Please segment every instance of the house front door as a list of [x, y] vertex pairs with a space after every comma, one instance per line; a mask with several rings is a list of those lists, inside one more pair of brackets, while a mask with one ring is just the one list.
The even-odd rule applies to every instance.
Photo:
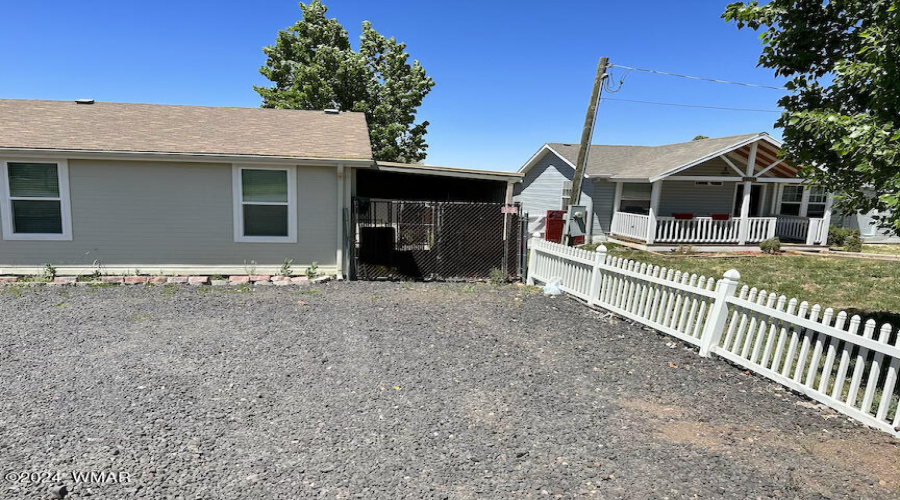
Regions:
[[[762, 202], [763, 185], [751, 185], [749, 216], [756, 217], [761, 215], [760, 209]], [[735, 217], [739, 217], [741, 213], [741, 207], [743, 200], [744, 184], [738, 184], [735, 198], [733, 214]]]

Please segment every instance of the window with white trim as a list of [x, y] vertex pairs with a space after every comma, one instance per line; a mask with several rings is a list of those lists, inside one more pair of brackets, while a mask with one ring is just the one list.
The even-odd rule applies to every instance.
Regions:
[[561, 198], [561, 209], [566, 210], [570, 204], [573, 184], [573, 181], [568, 180], [563, 182]]
[[3, 238], [9, 240], [72, 240], [68, 189], [68, 173], [67, 162], [63, 160], [44, 161], [40, 160], [0, 161], [0, 198], [2, 198], [2, 214]]
[[824, 188], [816, 186], [811, 187], [796, 185], [785, 185], [782, 191], [779, 215], [786, 215], [797, 216], [804, 212], [802, 208], [804, 204], [804, 190], [808, 190], [806, 205], [806, 216], [814, 218], [820, 218], [824, 216], [827, 199], [827, 193]]
[[235, 222], [235, 241], [248, 242], [296, 242], [296, 170], [292, 167], [283, 168], [257, 167], [234, 167]]
[[799, 216], [801, 210], [803, 194], [803, 186], [793, 185], [784, 185], [782, 192], [780, 210], [781, 215]]
[[811, 187], [808, 200], [807, 213], [807, 217], [820, 218], [824, 216], [826, 204], [827, 194], [824, 188], [820, 187]]
[[649, 214], [650, 202], [652, 190], [652, 185], [648, 183], [623, 183], [620, 204], [620, 212], [640, 214]]

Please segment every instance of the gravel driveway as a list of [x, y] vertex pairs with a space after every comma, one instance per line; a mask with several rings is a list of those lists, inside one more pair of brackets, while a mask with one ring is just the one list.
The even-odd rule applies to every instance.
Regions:
[[293, 498], [532, 498], [835, 497], [880, 498], [897, 496], [900, 486], [900, 446], [891, 436], [865, 428], [721, 360], [707, 360], [668, 338], [589, 309], [570, 299], [545, 297], [518, 286], [359, 282], [328, 284], [306, 289], [265, 287], [246, 293], [231, 288], [147, 287], [0, 289], [0, 469], [5, 475], [1, 498], [50, 498], [51, 486], [66, 484], [70, 498], [288, 499]]

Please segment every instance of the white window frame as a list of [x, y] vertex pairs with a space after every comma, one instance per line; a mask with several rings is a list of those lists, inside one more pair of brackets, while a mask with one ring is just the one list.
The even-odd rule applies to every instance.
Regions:
[[[64, 241], [72, 241], [72, 229], [69, 181], [68, 162], [64, 159], [26, 158], [22, 159], [0, 159], [0, 224], [2, 224], [2, 234], [4, 240]], [[57, 168], [59, 197], [12, 197], [10, 190], [8, 168], [8, 163], [36, 163], [55, 164]], [[12, 202], [22, 200], [45, 201], [60, 201], [60, 206], [62, 229], [62, 233], [18, 233], [14, 232], [12, 212]]]
[[[233, 212], [234, 242], [268, 243], [297, 243], [297, 200], [296, 187], [297, 179], [295, 166], [283, 167], [279, 166], [233, 165]], [[242, 190], [242, 170], [281, 170], [287, 172], [288, 202], [244, 202]], [[244, 236], [243, 205], [286, 205], [288, 209], [288, 236]]]
[[570, 204], [571, 200], [573, 181], [569, 180], [564, 180], [562, 186], [560, 208], [562, 210], [566, 210]]

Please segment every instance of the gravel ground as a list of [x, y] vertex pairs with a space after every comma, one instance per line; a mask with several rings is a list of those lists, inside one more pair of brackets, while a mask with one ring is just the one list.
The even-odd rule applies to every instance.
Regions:
[[[339, 282], [304, 289], [267, 287], [244, 293], [227, 287], [0, 288], [0, 469], [6, 476], [0, 487], [1, 498], [51, 498], [51, 487], [66, 484], [69, 498], [235, 499], [242, 498], [511, 498], [578, 497], [617, 498], [896, 497], [900, 487], [900, 446], [890, 435], [870, 430], [720, 360], [708, 360], [666, 337], [589, 309], [571, 299], [543, 297], [520, 286]], [[59, 477], [57, 482], [10, 481], [27, 472]]]

